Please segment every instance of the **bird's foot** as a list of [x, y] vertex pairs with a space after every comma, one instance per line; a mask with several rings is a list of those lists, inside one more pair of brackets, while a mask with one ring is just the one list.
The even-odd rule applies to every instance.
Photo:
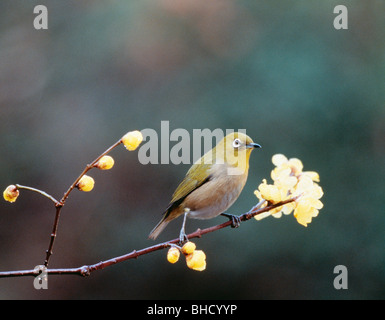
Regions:
[[185, 232], [183, 231], [185, 230], [181, 230], [180, 232], [179, 239], [179, 243], [181, 246], [185, 243], [188, 242], [188, 238]]
[[241, 218], [239, 216], [231, 214], [226, 213], [222, 213], [221, 215], [226, 217], [230, 219], [232, 222], [231, 227], [234, 228], [238, 228], [240, 226], [241, 222]]

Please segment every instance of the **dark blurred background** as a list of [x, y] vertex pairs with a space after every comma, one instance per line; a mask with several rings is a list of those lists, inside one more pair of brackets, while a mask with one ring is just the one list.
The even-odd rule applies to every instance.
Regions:
[[[385, 293], [385, 183], [384, 155], [385, 145], [385, 1], [265, 1], [197, 0], [117, 1], [40, 1], [2, 0], [0, 4], [0, 190], [16, 182], [42, 189], [59, 199], [86, 165], [129, 130], [152, 128], [159, 132], [162, 119], [170, 122], [170, 129], [243, 129], [264, 148], [252, 154], [248, 181], [242, 195], [228, 212], [242, 214], [258, 202], [253, 193], [264, 177], [270, 181], [271, 157], [275, 152], [302, 159], [306, 170], [318, 170], [324, 192], [324, 208], [307, 228], [298, 224], [292, 215], [243, 223], [239, 229], [224, 229], [194, 241], [207, 255], [207, 269], [202, 273], [188, 269], [183, 260], [172, 266], [166, 260], [166, 249], [95, 272], [88, 278], [73, 276], [49, 276], [49, 290], [34, 290], [32, 277], [0, 279], [0, 299], [385, 299]], [[112, 151], [116, 166], [110, 171], [90, 171], [96, 182], [94, 190], [88, 194], [74, 190], [63, 209], [50, 268], [75, 267], [96, 262], [155, 244], [146, 238], [190, 165], [140, 165], [136, 151], [128, 152], [122, 147]], [[14, 205], [0, 200], [0, 271], [30, 269], [44, 261], [55, 212], [50, 200], [25, 190]], [[344, 3], [348, 9], [348, 30], [333, 29], [334, 7]], [[38, 3], [48, 7], [48, 30], [35, 30], [33, 9]], [[348, 268], [348, 290], [335, 290], [333, 267], [343, 264]], [[177, 237], [181, 220], [171, 223], [158, 240], [163, 241]], [[187, 232], [225, 221], [219, 217], [209, 221], [188, 221]]]

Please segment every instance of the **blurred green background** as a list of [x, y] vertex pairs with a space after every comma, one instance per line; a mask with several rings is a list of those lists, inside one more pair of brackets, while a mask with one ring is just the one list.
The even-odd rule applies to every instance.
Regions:
[[[2, 0], [0, 5], [0, 181], [2, 190], [12, 182], [37, 187], [59, 198], [90, 161], [130, 130], [152, 128], [159, 132], [162, 119], [170, 122], [170, 129], [243, 129], [264, 148], [252, 154], [248, 182], [241, 196], [228, 212], [243, 214], [257, 202], [253, 192], [264, 178], [270, 179], [271, 157], [275, 152], [302, 159], [306, 170], [318, 170], [324, 192], [324, 208], [306, 229], [291, 216], [245, 222], [238, 230], [228, 228], [194, 241], [207, 255], [207, 270], [195, 272], [187, 268], [183, 260], [173, 266], [166, 261], [166, 249], [95, 272], [88, 278], [73, 276], [49, 276], [49, 290], [34, 290], [32, 277], [0, 279], [0, 299], [385, 299], [385, 183], [385, 87], [385, 2], [380, 0], [353, 1], [233, 1], [229, 0], [55, 1]], [[112, 151], [115, 167], [105, 172], [94, 170], [90, 173], [96, 180], [95, 189], [89, 193], [73, 192], [63, 209], [50, 268], [76, 267], [97, 262], [155, 244], [147, 238], [190, 165], [140, 165], [136, 151], [128, 152], [122, 147]], [[0, 271], [28, 269], [43, 263], [54, 218], [54, 208], [48, 200], [30, 192], [23, 192], [15, 204], [0, 201]], [[49, 30], [35, 30], [33, 9], [36, 4], [46, 5], [49, 13]], [[344, 3], [348, 9], [348, 30], [335, 30], [333, 8]], [[333, 286], [335, 265], [346, 265], [348, 272], [348, 290], [336, 290]], [[225, 221], [223, 216], [209, 221], [188, 220], [187, 232]], [[164, 241], [177, 236], [181, 220], [170, 224], [159, 240]]]

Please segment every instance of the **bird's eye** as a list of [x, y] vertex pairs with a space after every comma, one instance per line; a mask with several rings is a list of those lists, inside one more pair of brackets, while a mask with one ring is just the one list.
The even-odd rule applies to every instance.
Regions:
[[233, 142], [233, 147], [236, 148], [237, 148], [241, 145], [241, 141], [239, 139], [235, 139]]

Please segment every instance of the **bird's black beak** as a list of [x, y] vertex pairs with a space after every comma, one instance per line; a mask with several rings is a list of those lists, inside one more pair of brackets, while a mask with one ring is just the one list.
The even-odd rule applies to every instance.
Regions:
[[253, 149], [258, 148], [262, 148], [261, 145], [260, 145], [256, 143], [250, 143], [246, 145], [246, 148]]

